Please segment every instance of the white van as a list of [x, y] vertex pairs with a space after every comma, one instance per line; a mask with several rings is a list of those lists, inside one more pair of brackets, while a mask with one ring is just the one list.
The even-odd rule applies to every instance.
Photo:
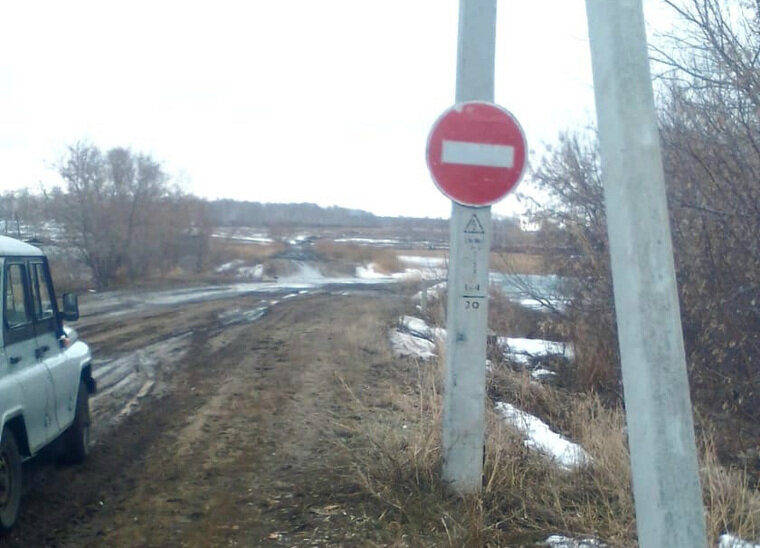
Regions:
[[37, 247], [0, 235], [0, 293], [2, 297], [0, 339], [0, 531], [8, 531], [18, 518], [22, 488], [22, 461], [32, 457], [54, 441], [59, 440], [66, 460], [70, 462], [81, 462], [87, 455], [89, 448], [89, 395], [95, 392], [96, 386], [91, 374], [91, 351], [72, 329], [64, 328], [63, 321], [76, 321], [79, 316], [77, 296], [65, 293], [62, 298], [62, 310], [59, 309], [46, 256]]

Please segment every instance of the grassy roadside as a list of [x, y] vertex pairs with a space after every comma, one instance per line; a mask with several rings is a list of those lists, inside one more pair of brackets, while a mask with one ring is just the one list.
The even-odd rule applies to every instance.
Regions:
[[[566, 471], [545, 457], [525, 447], [520, 433], [506, 424], [489, 404], [483, 490], [481, 498], [452, 496], [442, 485], [440, 475], [440, 433], [442, 360], [423, 361], [407, 358], [390, 360], [386, 376], [369, 398], [345, 386], [346, 397], [356, 417], [361, 417], [351, 437], [337, 444], [351, 464], [345, 471], [346, 477], [381, 508], [376, 521], [386, 543], [396, 546], [534, 546], [553, 534], [602, 539], [610, 546], [628, 547], [637, 545], [623, 409], [595, 395], [573, 392], [569, 388], [535, 383], [526, 372], [515, 371], [505, 362], [496, 363], [488, 378], [488, 390], [491, 398], [507, 401], [544, 419], [557, 431], [581, 444], [593, 459], [590, 465]], [[719, 463], [715, 446], [707, 440], [700, 441], [702, 479], [709, 537], [715, 543], [720, 533], [729, 531], [745, 539], [756, 539], [760, 533], [760, 497], [743, 470], [725, 468]], [[370, 336], [383, 337], [388, 333], [377, 333]]]

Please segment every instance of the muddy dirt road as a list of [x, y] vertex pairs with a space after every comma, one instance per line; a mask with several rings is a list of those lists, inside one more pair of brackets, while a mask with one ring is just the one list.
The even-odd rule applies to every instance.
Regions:
[[76, 327], [93, 348], [99, 393], [92, 401], [94, 445], [90, 459], [78, 468], [59, 465], [46, 454], [26, 465], [27, 485], [18, 527], [0, 543], [9, 546], [276, 546], [365, 545], [373, 535], [369, 521], [348, 511], [352, 497], [363, 496], [341, 479], [348, 464], [334, 445], [345, 434], [350, 411], [344, 404], [350, 391], [370, 390], [389, 356], [385, 333], [403, 306], [401, 299], [386, 289], [365, 290], [353, 295], [329, 292], [286, 299], [271, 305], [279, 296], [249, 296], [111, 315], [105, 312], [85, 316]]

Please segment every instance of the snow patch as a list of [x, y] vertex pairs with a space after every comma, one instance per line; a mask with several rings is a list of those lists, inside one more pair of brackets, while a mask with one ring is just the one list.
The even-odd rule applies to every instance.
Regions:
[[244, 242], [248, 243], [263, 244], [268, 244], [273, 243], [274, 240], [268, 237], [264, 236], [250, 236], [228, 235], [221, 233], [215, 233], [210, 236], [213, 238], [225, 239]]
[[211, 238], [225, 239], [256, 244], [270, 244], [274, 242], [274, 240], [264, 233], [253, 230], [249, 227], [229, 227], [225, 228], [220, 228], [211, 233]]
[[371, 279], [386, 279], [390, 281], [411, 281], [438, 280], [446, 277], [446, 271], [438, 269], [426, 269], [422, 270], [415, 268], [407, 268], [402, 272], [398, 272], [390, 274], [385, 274], [377, 271], [377, 266], [374, 262], [364, 266], [357, 266], [355, 272], [356, 278]]
[[375, 263], [371, 263], [365, 267], [363, 266], [357, 266], [355, 271], [355, 275], [357, 278], [368, 279], [390, 279], [392, 278], [375, 270], [376, 266]]
[[295, 280], [309, 282], [321, 281], [325, 280], [325, 277], [320, 270], [313, 265], [301, 262], [298, 262], [297, 264], [299, 271], [293, 274], [284, 277], [281, 279], [286, 281]]
[[531, 371], [531, 378], [538, 381], [541, 381], [549, 379], [557, 375], [557, 373], [548, 369], [539, 367]]
[[545, 301], [533, 298], [523, 298], [517, 300], [518, 304], [524, 308], [540, 312], [553, 309], [562, 312], [566, 310], [568, 305], [568, 301], [554, 298], [545, 300]]
[[445, 342], [446, 336], [446, 329], [438, 327], [431, 327], [422, 319], [411, 316], [402, 316], [399, 320], [399, 330], [430, 341], [440, 343]]
[[387, 239], [380, 239], [358, 238], [339, 238], [334, 240], [335, 242], [340, 243], [351, 243], [372, 244], [380, 246], [395, 246], [400, 244], [401, 242], [397, 240]]
[[439, 268], [446, 265], [446, 259], [441, 257], [416, 256], [400, 255], [399, 254], [398, 259], [403, 262], [410, 265], [431, 268]]
[[496, 402], [496, 409], [500, 412], [507, 422], [516, 427], [525, 436], [524, 445], [529, 448], [533, 448], [553, 459], [564, 469], [571, 469], [591, 462], [591, 458], [581, 446], [566, 439], [551, 430], [549, 426], [540, 419], [505, 402]]
[[237, 259], [239, 260], [234, 260], [230, 262], [222, 264], [215, 269], [215, 272], [220, 273], [227, 272], [239, 267], [243, 265], [245, 261]]
[[399, 320], [399, 330], [420, 338], [426, 339], [432, 342], [434, 339], [434, 335], [432, 330], [423, 319], [410, 316], [402, 316]]
[[574, 539], [572, 538], [560, 535], [552, 535], [545, 540], [544, 543], [551, 548], [606, 548], [608, 545], [602, 542], [597, 539], [591, 538]]
[[263, 279], [264, 271], [264, 265], [260, 264], [253, 266], [245, 266], [245, 261], [237, 259], [219, 266], [215, 270], [216, 273], [235, 273], [236, 276], [259, 281]]
[[435, 351], [437, 345], [429, 340], [415, 336], [411, 334], [393, 330], [390, 335], [390, 339], [394, 356], [398, 358], [403, 357], [411, 357], [425, 360], [435, 358], [437, 355]]
[[724, 534], [719, 537], [719, 541], [718, 548], [760, 548], [760, 544], [756, 544], [745, 540], [743, 540], [730, 534]]
[[423, 270], [412, 268], [408, 268], [403, 272], [393, 274], [394, 279], [420, 281], [425, 280], [438, 281], [436, 280], [446, 279], [447, 275], [447, 271], [444, 269], [439, 269], [427, 268]]
[[574, 359], [574, 350], [572, 344], [568, 343], [551, 341], [540, 339], [517, 338], [507, 337], [498, 337], [497, 342], [503, 353], [508, 359], [516, 363], [527, 367], [532, 365], [537, 359], [552, 356], [559, 356], [571, 361]]
[[286, 241], [290, 245], [298, 245], [303, 243], [307, 241], [311, 238], [311, 236], [306, 234], [300, 234], [292, 237], [292, 238]]
[[437, 349], [436, 342], [445, 339], [445, 329], [430, 327], [424, 320], [411, 316], [401, 316], [398, 322], [398, 328], [390, 333], [390, 339], [393, 352], [396, 357], [413, 357], [425, 360], [435, 358]]
[[[430, 287], [425, 290], [425, 295], [428, 300], [437, 299], [441, 297], [447, 286], [447, 281], [436, 283], [436, 284]], [[421, 291], [417, 293], [413, 296], [416, 301], [421, 301], [423, 292]]]
[[251, 279], [255, 280], [259, 280], [263, 279], [264, 269], [264, 265], [258, 264], [252, 267], [242, 267], [238, 268], [238, 275], [242, 277]]

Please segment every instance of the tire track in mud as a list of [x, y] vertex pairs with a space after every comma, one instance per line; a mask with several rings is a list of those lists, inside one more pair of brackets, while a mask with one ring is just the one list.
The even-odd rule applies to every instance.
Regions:
[[[319, 295], [285, 301], [256, 323], [240, 323], [223, 328], [223, 315], [230, 303], [197, 311], [192, 334], [180, 340], [187, 348], [172, 367], [162, 363], [155, 367], [155, 387], [132, 412], [100, 435], [89, 460], [81, 467], [60, 467], [49, 462], [38, 465], [38, 480], [25, 496], [19, 528], [8, 537], [8, 546], [185, 546], [330, 545], [351, 538], [353, 516], [332, 510], [340, 501], [334, 491], [341, 481], [335, 467], [347, 466], [335, 455], [339, 413], [346, 411], [344, 381], [358, 390], [370, 390], [372, 371], [383, 371], [391, 358], [385, 337], [387, 327], [381, 318], [398, 316], [386, 298]], [[147, 340], [172, 331], [173, 326], [154, 327], [142, 336]], [[110, 349], [107, 339], [102, 339], [102, 350]], [[344, 488], [342, 498], [356, 496]], [[374, 340], [366, 341], [366, 333], [374, 334]], [[234, 306], [249, 308], [243, 301]], [[168, 313], [169, 323], [177, 318]]]
[[[18, 525], [10, 534], [0, 540], [0, 545], [15, 547], [81, 545], [80, 541], [64, 541], [69, 536], [97, 539], [101, 532], [87, 530], [85, 524], [93, 517], [114, 505], [133, 487], [143, 465], [144, 454], [159, 442], [174, 422], [191, 413], [202, 402], [203, 385], [219, 383], [219, 366], [240, 357], [228, 350], [241, 346], [233, 341], [252, 327], [243, 321], [236, 325], [229, 323], [230, 302], [216, 302], [158, 314], [153, 312], [147, 317], [136, 316], [125, 322], [123, 316], [112, 324], [106, 319], [93, 330], [95, 345], [93, 373], [99, 383], [99, 393], [91, 400], [93, 445], [91, 454], [83, 465], [71, 467], [58, 464], [56, 450], [52, 447], [24, 465], [25, 493]], [[260, 306], [260, 299], [240, 299], [234, 306], [246, 310]], [[88, 327], [81, 329], [81, 337], [89, 342]], [[182, 391], [188, 387], [192, 388], [190, 396]]]
[[[352, 532], [345, 523], [331, 531], [338, 521], [350, 521], [351, 517], [333, 512], [335, 487], [344, 481], [334, 468], [347, 466], [336, 454], [336, 419], [346, 399], [345, 385], [336, 380], [341, 377], [354, 386], [366, 387], [372, 364], [357, 360], [357, 356], [373, 356], [390, 355], [377, 305], [366, 307], [372, 300], [344, 296], [336, 297], [312, 297], [277, 308], [263, 321], [233, 337], [224, 331], [203, 350], [218, 374], [215, 383], [199, 384], [191, 377], [185, 382], [203, 403], [184, 416], [151, 451], [145, 462], [145, 473], [115, 511], [98, 515], [93, 522], [110, 526], [99, 539], [108, 545], [183, 546], [261, 545], [276, 540], [272, 545], [323, 545]], [[369, 323], [371, 330], [354, 330], [356, 323]], [[78, 538], [85, 546], [97, 546], [95, 540]], [[368, 331], [376, 336], [368, 342], [364, 339]], [[164, 478], [159, 483], [150, 478]]]
[[[331, 517], [313, 513], [316, 493], [330, 492], [334, 481], [320, 472], [333, 451], [324, 434], [334, 427], [328, 417], [345, 397], [334, 376], [364, 379], [370, 367], [345, 349], [365, 344], [353, 335], [353, 324], [378, 312], [376, 308], [365, 311], [363, 305], [388, 299], [325, 294], [284, 300], [257, 322], [259, 298], [211, 303], [134, 318], [132, 322], [104, 320], [92, 334], [103, 360], [95, 370], [105, 390], [93, 401], [95, 445], [88, 460], [79, 467], [58, 466], [52, 454], [33, 460], [26, 470], [31, 486], [24, 495], [18, 527], [0, 544], [10, 546], [201, 546], [227, 544], [236, 539], [243, 545], [260, 545], [273, 530], [309, 531]], [[144, 375], [139, 382], [125, 381], [115, 361], [121, 359]], [[85, 341], [90, 335], [86, 325], [81, 331]]]

